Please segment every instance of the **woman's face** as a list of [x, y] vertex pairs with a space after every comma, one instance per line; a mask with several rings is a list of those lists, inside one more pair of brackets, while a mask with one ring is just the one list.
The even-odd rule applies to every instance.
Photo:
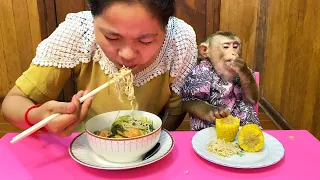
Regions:
[[105, 9], [101, 15], [95, 17], [94, 21], [96, 41], [110, 61], [116, 64], [117, 68], [121, 68], [123, 65], [132, 69], [133, 73], [139, 72], [152, 63], [156, 58], [162, 46], [164, 40], [165, 34], [164, 30], [158, 20], [144, 7], [138, 3], [132, 4], [116, 3]]

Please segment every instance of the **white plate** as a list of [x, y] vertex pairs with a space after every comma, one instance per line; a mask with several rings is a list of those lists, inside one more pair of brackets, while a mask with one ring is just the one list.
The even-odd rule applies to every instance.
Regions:
[[[258, 152], [252, 153], [244, 152], [243, 155], [244, 156], [234, 155], [228, 158], [221, 157], [209, 152], [205, 149], [206, 145], [212, 140], [217, 139], [215, 127], [211, 127], [202, 130], [198, 132], [193, 136], [192, 141], [192, 145], [194, 150], [198, 155], [207, 160], [216, 164], [229, 167], [238, 168], [257, 168], [266, 167], [275, 164], [280, 161], [283, 157], [285, 151], [283, 146], [277, 139], [270, 135], [264, 132], [263, 131], [265, 143], [263, 149]], [[237, 136], [235, 140], [237, 142]]]
[[69, 147], [69, 153], [72, 158], [77, 162], [85, 166], [100, 169], [116, 170], [127, 169], [135, 168], [147, 165], [155, 162], [161, 159], [170, 153], [174, 146], [174, 142], [172, 137], [167, 130], [162, 130], [159, 142], [160, 142], [160, 148], [158, 152], [148, 159], [144, 160], [145, 161], [139, 160], [134, 162], [126, 163], [116, 163], [105, 160], [104, 158], [94, 152], [89, 145], [85, 133], [83, 133], [74, 138]]

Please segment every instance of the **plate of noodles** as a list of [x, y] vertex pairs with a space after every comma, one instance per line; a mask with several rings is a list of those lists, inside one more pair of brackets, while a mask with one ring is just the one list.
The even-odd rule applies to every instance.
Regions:
[[[227, 141], [225, 141], [226, 138], [221, 138], [221, 132], [224, 133], [233, 134], [230, 130], [223, 132], [220, 130], [217, 131], [216, 127], [210, 127], [202, 130], [198, 132], [193, 136], [192, 141], [192, 145], [195, 152], [201, 157], [213, 163], [228, 167], [239, 168], [260, 168], [270, 166], [280, 161], [284, 156], [285, 151], [283, 145], [274, 137], [269, 134], [255, 128], [253, 124], [240, 127], [238, 126], [236, 131], [234, 131], [235, 136]], [[217, 127], [219, 125], [216, 123]]]

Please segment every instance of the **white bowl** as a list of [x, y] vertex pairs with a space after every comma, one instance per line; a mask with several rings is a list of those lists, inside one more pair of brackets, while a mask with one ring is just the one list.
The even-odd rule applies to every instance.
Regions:
[[119, 112], [119, 116], [129, 115], [133, 112], [130, 110], [121, 110], [119, 111], [114, 111], [101, 114], [93, 117], [87, 121], [85, 125], [85, 129], [90, 147], [94, 150], [93, 151], [105, 158], [106, 160], [119, 163], [132, 162], [141, 159], [145, 153], [152, 149], [159, 140], [160, 138], [162, 124], [162, 120], [156, 115], [148, 112], [142, 111], [135, 111], [133, 116], [144, 116], [148, 118], [153, 121], [154, 131], [148, 134], [142, 136], [131, 138], [119, 138], [121, 139], [103, 137], [95, 135], [93, 131], [101, 130], [106, 128], [110, 128], [115, 119]]

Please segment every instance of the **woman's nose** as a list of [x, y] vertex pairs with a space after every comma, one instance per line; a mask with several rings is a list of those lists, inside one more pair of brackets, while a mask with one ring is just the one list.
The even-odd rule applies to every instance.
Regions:
[[126, 60], [130, 60], [135, 58], [136, 57], [136, 53], [134, 49], [133, 51], [133, 49], [129, 47], [126, 47], [122, 49], [119, 51], [119, 56], [124, 59]]

